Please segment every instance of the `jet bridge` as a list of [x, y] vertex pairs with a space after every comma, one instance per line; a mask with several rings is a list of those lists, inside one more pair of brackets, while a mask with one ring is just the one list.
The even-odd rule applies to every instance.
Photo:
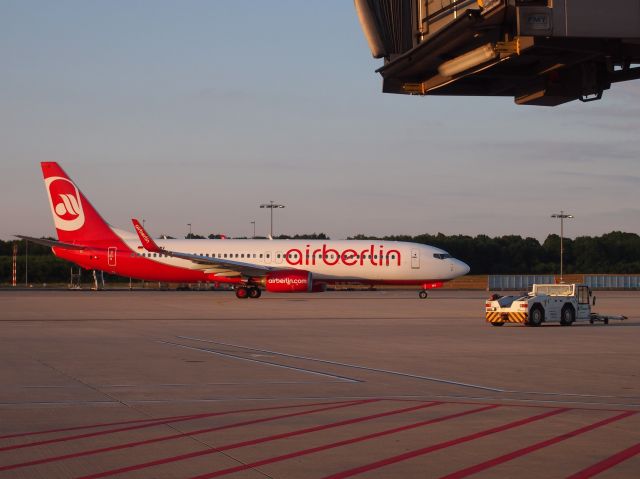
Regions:
[[373, 56], [384, 59], [384, 65], [376, 71], [383, 77], [383, 92], [413, 95], [512, 96], [517, 104], [553, 106], [574, 100], [589, 101], [600, 99], [612, 83], [640, 79], [640, 0], [354, 0], [360, 22]]

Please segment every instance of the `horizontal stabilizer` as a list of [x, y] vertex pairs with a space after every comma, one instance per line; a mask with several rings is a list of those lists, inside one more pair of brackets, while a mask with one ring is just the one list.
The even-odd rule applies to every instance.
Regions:
[[22, 239], [38, 244], [51, 247], [55, 247], [65, 249], [78, 250], [82, 250], [86, 249], [86, 246], [78, 245], [52, 240], [42, 238], [38, 238], [20, 235], [14, 235], [18, 238]]

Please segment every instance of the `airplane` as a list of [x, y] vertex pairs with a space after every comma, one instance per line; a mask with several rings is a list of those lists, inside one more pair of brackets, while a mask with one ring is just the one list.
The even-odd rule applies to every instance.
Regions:
[[442, 287], [443, 283], [469, 272], [469, 266], [441, 249], [427, 245], [405, 242], [369, 240], [332, 240], [216, 239], [152, 239], [137, 219], [131, 219], [136, 233], [111, 227], [101, 216], [57, 162], [42, 162], [41, 165], [58, 241], [17, 235], [17, 237], [51, 247], [54, 254], [89, 270], [98, 270], [116, 275], [150, 281], [185, 283], [224, 283], [233, 285], [238, 298], [259, 298], [264, 290], [275, 293], [323, 292], [332, 283], [348, 284], [420, 286], [419, 297], [427, 298], [427, 290]]

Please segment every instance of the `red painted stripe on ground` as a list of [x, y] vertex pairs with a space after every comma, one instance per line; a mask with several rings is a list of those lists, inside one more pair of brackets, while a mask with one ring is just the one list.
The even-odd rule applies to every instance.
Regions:
[[551, 438], [492, 459], [461, 470], [445, 476], [440, 479], [460, 479], [501, 464], [530, 453], [557, 443], [577, 436], [590, 431], [633, 415], [635, 412], [629, 411], [597, 422], [555, 437]]
[[259, 461], [213, 472], [193, 477], [189, 479], [207, 479], [221, 476], [277, 462], [331, 449], [388, 435], [453, 419], [499, 407], [498, 405], [490, 405], [433, 419], [423, 421], [378, 432], [341, 441], [282, 455], [269, 458]]
[[47, 463], [56, 462], [69, 459], [127, 448], [185, 437], [192, 436], [199, 434], [248, 425], [271, 421], [279, 419], [298, 416], [334, 409], [352, 406], [369, 402], [373, 402], [376, 400], [365, 400], [361, 401], [353, 401], [346, 403], [334, 404], [330, 406], [297, 412], [278, 415], [265, 418], [243, 421], [242, 422], [198, 430], [186, 433], [181, 433], [144, 440], [120, 444], [92, 450], [84, 451], [19, 463], [4, 466], [0, 466], [0, 471], [10, 470]]
[[613, 467], [618, 464], [631, 458], [640, 453], [640, 443], [637, 444], [597, 463], [570, 476], [566, 479], [587, 479], [592, 477]]
[[162, 420], [145, 424], [127, 427], [70, 436], [15, 445], [0, 448], [0, 452], [49, 444], [69, 441], [126, 431], [151, 427], [164, 424], [186, 421], [194, 419], [239, 413], [265, 411], [283, 409], [308, 407], [331, 404], [343, 404], [350, 401], [340, 401], [329, 403], [317, 403], [296, 405], [280, 406], [275, 406], [260, 408], [243, 409], [196, 415], [180, 419], [170, 420]]
[[189, 459], [228, 450], [257, 444], [301, 435], [328, 429], [357, 423], [401, 413], [409, 412], [439, 405], [443, 403], [437, 402], [432, 402], [415, 406], [344, 420], [326, 424], [269, 436], [265, 436], [250, 440], [218, 446], [211, 449], [164, 458], [157, 460], [112, 470], [79, 478], [77, 479], [95, 479], [133, 471], [165, 464]]
[[373, 470], [420, 456], [439, 450], [444, 449], [487, 436], [544, 419], [565, 412], [568, 408], [553, 410], [538, 415], [515, 421], [499, 426], [455, 439], [436, 444], [423, 448], [387, 458], [329, 476], [323, 479], [342, 479]]
[[130, 424], [140, 423], [164, 420], [172, 420], [196, 417], [196, 418], [200, 415], [183, 415], [179, 416], [174, 416], [123, 421], [106, 423], [101, 423], [62, 428], [28, 432], [18, 433], [0, 436], [0, 439], [8, 439], [33, 435], [49, 434], [63, 432], [67, 432], [77, 430], [88, 429], [111, 426], [116, 426]]

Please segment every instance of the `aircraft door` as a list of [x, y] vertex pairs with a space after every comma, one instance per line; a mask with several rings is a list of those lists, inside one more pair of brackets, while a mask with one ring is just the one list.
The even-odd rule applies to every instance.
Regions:
[[117, 248], [115, 247], [109, 247], [108, 250], [108, 266], [113, 267], [117, 266], [116, 265], [116, 254]]
[[420, 267], [420, 255], [419, 250], [415, 249], [411, 249], [411, 265], [412, 269], [419, 269]]
[[591, 310], [590, 307], [589, 292], [589, 288], [586, 286], [578, 286], [578, 310], [576, 313], [576, 319], [582, 320], [589, 319]]

